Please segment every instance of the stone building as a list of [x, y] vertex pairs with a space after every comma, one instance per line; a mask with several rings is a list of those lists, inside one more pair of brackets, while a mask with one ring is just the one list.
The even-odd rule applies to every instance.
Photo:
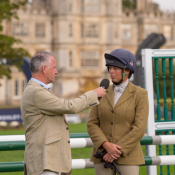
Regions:
[[[15, 37], [21, 39], [23, 43], [20, 46], [28, 50], [32, 55], [39, 51], [52, 51], [54, 52], [57, 64], [58, 74], [52, 88], [53, 92], [60, 97], [71, 98], [77, 96], [90, 89], [97, 87], [103, 78], [108, 78], [107, 71], [105, 65], [104, 54], [118, 48], [124, 48], [130, 50], [135, 54], [140, 43], [152, 32], [163, 33], [167, 40], [167, 41], [163, 48], [175, 48], [175, 16], [170, 13], [164, 13], [154, 6], [151, 0], [137, 0], [137, 5], [135, 9], [131, 10], [122, 7], [122, 0], [34, 0], [24, 8], [18, 11], [19, 20], [14, 19], [11, 21], [4, 21], [4, 33]], [[1, 80], [0, 93], [0, 104], [19, 104], [24, 84], [22, 83], [25, 79], [24, 74], [15, 70], [12, 75], [12, 79], [8, 81], [5, 77]], [[10, 94], [8, 102], [2, 94]], [[6, 88], [7, 84], [11, 87], [13, 92], [9, 92], [9, 88]], [[19, 90], [20, 88], [20, 93], [15, 93]]]

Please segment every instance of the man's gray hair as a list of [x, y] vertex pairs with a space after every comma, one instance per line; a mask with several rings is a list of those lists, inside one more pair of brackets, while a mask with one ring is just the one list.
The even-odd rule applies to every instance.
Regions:
[[49, 67], [50, 67], [51, 62], [50, 60], [50, 56], [54, 57], [53, 53], [49, 52], [42, 51], [37, 53], [31, 58], [30, 65], [30, 67], [31, 73], [35, 73], [39, 72], [39, 71], [43, 65], [45, 65]]

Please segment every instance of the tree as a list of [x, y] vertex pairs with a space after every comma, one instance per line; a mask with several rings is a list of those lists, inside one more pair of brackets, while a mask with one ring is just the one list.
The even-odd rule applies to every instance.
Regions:
[[123, 10], [130, 9], [131, 10], [135, 10], [136, 8], [136, 0], [123, 0], [122, 2]]
[[20, 68], [23, 63], [23, 57], [25, 56], [29, 56], [29, 54], [25, 49], [21, 48], [14, 48], [13, 45], [21, 43], [22, 42], [18, 39], [16, 39], [13, 37], [2, 34], [3, 29], [3, 25], [2, 24], [3, 20], [10, 20], [13, 18], [17, 18], [18, 20], [17, 11], [18, 9], [24, 6], [28, 3], [28, 0], [0, 0], [0, 12], [1, 10], [0, 17], [0, 79], [4, 75], [9, 78], [11, 77], [11, 73], [10, 66], [14, 65], [20, 69]]
[[[124, 11], [129, 9], [130, 10], [136, 10], [137, 6], [137, 1], [135, 0], [122, 0], [122, 6]], [[146, 3], [150, 6], [153, 6], [154, 11], [155, 10], [159, 10], [159, 5], [156, 3], [152, 2], [148, 2]]]

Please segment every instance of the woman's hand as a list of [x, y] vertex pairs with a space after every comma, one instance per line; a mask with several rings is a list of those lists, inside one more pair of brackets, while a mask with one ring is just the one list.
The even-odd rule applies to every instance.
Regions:
[[122, 153], [122, 152], [118, 150], [122, 148], [121, 147], [113, 143], [111, 143], [106, 141], [102, 144], [103, 148], [105, 148], [105, 149], [113, 159], [115, 159], [119, 158]]
[[103, 159], [107, 162], [108, 162], [112, 163], [114, 160], [110, 155], [109, 153], [106, 153], [104, 157], [103, 155]]

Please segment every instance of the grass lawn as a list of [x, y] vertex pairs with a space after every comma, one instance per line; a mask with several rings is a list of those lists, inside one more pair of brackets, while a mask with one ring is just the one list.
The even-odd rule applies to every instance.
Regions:
[[[1, 150], [0, 155], [0, 162], [8, 162], [23, 161], [24, 159], [24, 151], [6, 151], [2, 152]], [[89, 158], [91, 153], [91, 149], [93, 148], [76, 148], [72, 149], [72, 159], [87, 158]], [[87, 132], [86, 127], [86, 123], [82, 123], [80, 124], [70, 124], [69, 127], [70, 129], [70, 133], [76, 133]], [[17, 130], [15, 129], [9, 129], [7, 130], [0, 130], [0, 135], [22, 135], [24, 134], [24, 130], [22, 129]], [[81, 169], [77, 170], [72, 170], [72, 174], [70, 175], [94, 175], [94, 169]], [[1, 173], [1, 175], [22, 175], [25, 173], [21, 172], [13, 172], [9, 173]], [[140, 175], [146, 175], [146, 166], [140, 166]], [[166, 155], [166, 146], [162, 146], [162, 155]], [[170, 175], [174, 175], [174, 166], [170, 166]], [[167, 174], [167, 166], [163, 166], [163, 175]], [[170, 149], [170, 155], [173, 155], [173, 147], [171, 144]], [[142, 148], [145, 156], [145, 146], [142, 146]], [[158, 165], [158, 174], [160, 174], [159, 169], [160, 169]], [[158, 147], [157, 145], [157, 149], [158, 151]], [[158, 152], [157, 150], [157, 154], [158, 156]]]

